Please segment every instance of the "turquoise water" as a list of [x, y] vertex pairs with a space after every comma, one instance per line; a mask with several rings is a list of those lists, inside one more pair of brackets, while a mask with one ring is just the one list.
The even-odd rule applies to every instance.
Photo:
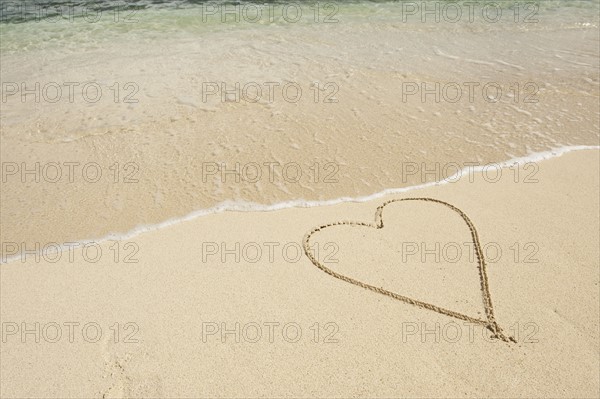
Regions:
[[[5, 10], [0, 28], [1, 80], [8, 87], [27, 88], [78, 84], [73, 102], [65, 88], [59, 102], [52, 102], [44, 95], [7, 94], [0, 114], [3, 161], [17, 162], [64, 159], [108, 165], [136, 160], [145, 174], [139, 184], [125, 188], [116, 185], [70, 186], [47, 184], [7, 192], [3, 199], [7, 229], [14, 231], [14, 242], [78, 239], [128, 231], [139, 225], [152, 224], [231, 201], [268, 204], [358, 197], [417, 183], [402, 180], [397, 167], [404, 160], [420, 162], [494, 162], [564, 146], [597, 144], [598, 137], [598, 1], [521, 2], [518, 15], [502, 1], [503, 19], [489, 22], [477, 7], [473, 20], [450, 21], [453, 2], [369, 2], [315, 3], [240, 3], [232, 15], [219, 15], [224, 3], [166, 2], [94, 3], [99, 12], [81, 15], [85, 7], [61, 3], [66, 12], [43, 18], [9, 9], [8, 2], [0, 0]], [[204, 183], [200, 161], [228, 164], [256, 162], [297, 162], [307, 168], [317, 160], [321, 165], [334, 161], [340, 165], [339, 184], [320, 183], [233, 184], [216, 180]], [[203, 85], [208, 82], [235, 85], [296, 82], [306, 93], [300, 103], [262, 99], [257, 103], [223, 101], [221, 95], [203, 99]], [[404, 83], [434, 84], [497, 83], [505, 94], [495, 103], [479, 89], [471, 101], [464, 95], [462, 102], [424, 100], [418, 95], [404, 102], [402, 92]], [[32, 209], [41, 209], [40, 201], [56, 210], [61, 228], [51, 218], [42, 226], [27, 225]], [[329, 104], [313, 100], [314, 83], [335, 83], [339, 102]], [[89, 82], [98, 85], [104, 94], [96, 103], [84, 100], [83, 89]], [[444, 9], [448, 12], [433, 19], [413, 8], [417, 6]], [[525, 102], [527, 83], [537, 88], [539, 102]], [[84, 204], [87, 225], [71, 215]], [[124, 101], [134, 83], [136, 102]], [[267, 14], [254, 20], [252, 12], [258, 10]], [[293, 12], [299, 8], [303, 11], [298, 19]]]
[[[338, 27], [360, 29], [360, 24], [378, 24], [382, 27], [401, 24], [403, 29], [417, 30], [430, 29], [450, 29], [484, 30], [497, 29], [524, 30], [556, 29], [599, 26], [600, 0], [498, 1], [494, 2], [480, 1], [474, 6], [465, 5], [474, 2], [434, 1], [423, 2], [391, 1], [316, 2], [312, 1], [276, 2], [272, 1], [248, 2], [181, 0], [171, 1], [149, 0], [129, 1], [101, 0], [91, 3], [50, 0], [17, 2], [2, 0], [0, 4], [0, 52], [7, 54], [33, 51], [59, 49], [69, 52], [96, 48], [125, 40], [145, 43], [152, 40], [196, 37], [201, 38], [208, 33], [235, 30], [255, 31], [270, 26], [284, 27], [313, 26], [324, 30]], [[484, 7], [493, 3], [500, 4], [502, 14], [497, 21], [493, 21], [498, 12], [491, 7], [484, 12]], [[424, 9], [438, 9], [434, 15], [427, 15]], [[456, 3], [463, 14], [457, 19]]]
[[[3, 13], [7, 18], [7, 22], [21, 22], [36, 17], [36, 8], [42, 8], [49, 16], [61, 14], [60, 9], [74, 8], [79, 9], [87, 8], [97, 10], [109, 11], [118, 9], [127, 10], [156, 9], [170, 9], [218, 6], [231, 6], [238, 5], [242, 6], [254, 4], [261, 5], [289, 5], [293, 4], [304, 5], [311, 5], [319, 2], [311, 0], [297, 0], [293, 1], [269, 0], [255, 1], [207, 0], [96, 0], [92, 2], [56, 0], [35, 0], [17, 1], [1, 0], [0, 4], [3, 9]], [[598, 0], [540, 0], [528, 1], [522, 0], [520, 4], [536, 3], [543, 7], [551, 8], [558, 7], [571, 7], [576, 8], [597, 6]], [[330, 1], [321, 1], [320, 4], [335, 4], [339, 5], [350, 4], [422, 3], [422, 0], [417, 2], [405, 0], [396, 1], [382, 0], [347, 0], [342, 2]], [[461, 1], [451, 0], [440, 0], [439, 3], [461, 3]], [[496, 0], [495, 3], [517, 3], [510, 0]]]
[[[308, 22], [315, 17], [317, 4], [321, 10], [319, 18], [330, 15], [333, 20], [340, 11], [361, 10], [368, 14], [374, 10], [401, 11], [412, 12], [412, 6], [431, 8], [435, 2], [441, 7], [448, 7], [447, 4], [460, 4], [465, 12], [468, 8], [467, 3], [475, 4], [473, 8], [476, 12], [485, 5], [500, 4], [505, 11], [513, 9], [517, 3], [525, 15], [535, 7], [538, 14], [554, 11], [571, 12], [578, 10], [589, 11], [589, 18], [597, 17], [600, 2], [596, 0], [547, 0], [519, 1], [507, 0], [485, 1], [458, 1], [454, 0], [416, 1], [401, 0], [397, 1], [320, 1], [307, 0], [285, 1], [240, 1], [220, 0], [216, 1], [194, 0], [174, 0], [170, 1], [160, 0], [96, 0], [92, 2], [53, 0], [17, 1], [2, 0], [0, 4], [0, 22], [9, 24], [29, 22], [51, 21], [55, 23], [61, 20], [71, 22], [78, 19], [86, 19], [90, 22], [96, 22], [96, 19], [111, 19], [132, 22], [139, 16], [148, 16], [147, 11], [153, 10], [186, 11], [186, 14], [177, 14], [180, 18], [206, 17], [203, 23], [216, 22], [226, 10], [238, 9], [240, 15], [247, 13], [240, 18], [240, 22], [254, 20], [258, 22], [280, 20], [286, 13], [290, 20], [295, 20], [299, 8], [303, 14], [302, 21]], [[262, 10], [262, 18], [255, 18], [258, 9]], [[232, 22], [232, 13], [227, 18]]]

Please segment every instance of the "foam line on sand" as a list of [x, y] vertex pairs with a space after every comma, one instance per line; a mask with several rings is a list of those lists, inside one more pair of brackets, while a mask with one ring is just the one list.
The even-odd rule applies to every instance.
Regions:
[[[574, 151], [591, 150], [599, 150], [600, 146], [580, 146], [566, 146], [546, 151], [532, 153], [526, 156], [512, 158], [505, 161], [464, 168], [453, 175], [442, 180], [398, 188], [390, 188], [370, 195], [358, 197], [342, 197], [330, 200], [308, 201], [301, 199], [270, 204], [261, 204], [243, 201], [224, 201], [213, 207], [194, 211], [184, 216], [171, 218], [159, 223], [154, 224], [140, 225], [125, 233], [111, 233], [105, 236], [94, 239], [87, 239], [67, 242], [66, 245], [57, 245], [43, 253], [48, 254], [56, 253], [56, 247], [60, 251], [67, 250], [72, 247], [89, 243], [100, 243], [111, 240], [119, 241], [133, 238], [142, 234], [168, 227], [204, 216], [227, 211], [244, 212], [263, 212], [280, 210], [290, 208], [304, 208], [335, 205], [340, 203], [353, 202], [359, 203], [375, 200], [393, 194], [399, 194], [429, 187], [443, 185], [455, 181], [460, 178], [482, 171], [490, 164], [500, 168], [507, 168], [512, 166], [552, 159]], [[21, 258], [20, 254], [0, 258], [0, 264], [12, 262]]]

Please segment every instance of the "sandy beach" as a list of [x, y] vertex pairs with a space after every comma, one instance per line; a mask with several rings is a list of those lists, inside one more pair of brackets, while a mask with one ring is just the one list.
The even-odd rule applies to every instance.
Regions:
[[[6, 335], [2, 347], [2, 397], [548, 397], [593, 397], [598, 393], [599, 305], [599, 219], [598, 210], [599, 152], [577, 151], [539, 163], [538, 182], [515, 184], [512, 175], [491, 184], [478, 175], [452, 183], [365, 202], [267, 212], [226, 212], [202, 217], [121, 241], [100, 244], [103, 255], [93, 264], [74, 248], [72, 261], [65, 255], [54, 263], [32, 257], [3, 265], [1, 287], [2, 321], [15, 321], [16, 331]], [[413, 306], [333, 278], [315, 267], [299, 250], [304, 235], [316, 226], [339, 221], [373, 222], [376, 208], [388, 199], [426, 197], [447, 201], [464, 211], [476, 226], [488, 263], [489, 288], [498, 323], [517, 343], [493, 339], [484, 327]], [[382, 230], [341, 225], [314, 237], [313, 247], [322, 250], [316, 257], [341, 272], [407, 296], [476, 317], [484, 317], [484, 307], [468, 230], [453, 212], [430, 204], [398, 204], [389, 205]], [[124, 247], [128, 242], [140, 249], [130, 261], [115, 262], [110, 246]], [[411, 246], [409, 256], [401, 252], [406, 242], [423, 244], [431, 251], [425, 263]], [[460, 246], [463, 252], [435, 251], [436, 243], [443, 247]], [[22, 334], [22, 322], [36, 333]]]
[[322, 3], [179, 0], [95, 0], [92, 4], [51, 0], [0, 3], [0, 398], [600, 398], [600, 3], [596, 0], [561, 0], [524, 2], [356, 1]]

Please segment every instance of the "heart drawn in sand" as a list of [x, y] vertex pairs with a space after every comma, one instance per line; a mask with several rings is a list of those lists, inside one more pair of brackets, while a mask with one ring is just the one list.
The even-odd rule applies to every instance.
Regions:
[[[514, 338], [506, 336], [495, 319], [486, 270], [486, 262], [475, 226], [466, 214], [458, 208], [446, 202], [431, 198], [405, 198], [389, 200], [378, 207], [375, 216], [375, 223], [345, 221], [326, 224], [313, 229], [303, 239], [304, 252], [314, 265], [326, 273], [338, 279], [393, 298], [412, 305], [437, 312], [445, 315], [486, 327], [493, 333], [493, 337], [500, 339], [506, 342], [516, 342]], [[312, 236], [318, 232], [330, 227], [342, 225], [361, 226], [369, 228], [382, 229], [384, 225], [383, 220], [383, 209], [389, 204], [402, 201], [423, 201], [436, 203], [445, 206], [460, 216], [469, 228], [478, 263], [478, 270], [484, 308], [485, 308], [486, 320], [476, 318], [428, 303], [410, 298], [360, 281], [333, 271], [320, 262], [312, 253], [310, 241]]]

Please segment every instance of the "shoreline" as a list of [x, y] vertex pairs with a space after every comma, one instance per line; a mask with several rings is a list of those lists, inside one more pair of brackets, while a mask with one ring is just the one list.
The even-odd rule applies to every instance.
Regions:
[[[415, 190], [458, 182], [462, 178], [481, 171], [490, 164], [503, 169], [516, 165], [521, 166], [529, 162], [537, 162], [551, 160], [572, 152], [583, 151], [600, 150], [600, 146], [578, 145], [576, 146], [564, 146], [546, 151], [532, 153], [525, 156], [512, 158], [504, 161], [490, 163], [473, 167], [466, 167], [454, 174], [444, 179], [400, 188], [391, 188], [368, 195], [359, 197], [341, 197], [329, 200], [315, 201], [292, 200], [273, 204], [259, 204], [247, 202], [241, 202], [231, 203], [227, 201], [210, 208], [196, 210], [181, 217], [173, 217], [159, 223], [138, 226], [126, 232], [120, 233], [111, 233], [95, 239], [86, 239], [66, 242], [67, 246], [61, 245], [59, 253], [68, 250], [73, 244], [82, 245], [90, 243], [102, 243], [108, 241], [120, 241], [130, 239], [145, 233], [159, 230], [209, 215], [225, 212], [268, 212], [294, 208], [309, 208], [335, 205], [345, 203], [364, 203], [390, 195], [404, 193]], [[3, 254], [0, 255], [0, 265], [18, 261], [22, 256], [22, 252], [7, 257]], [[38, 254], [53, 254], [57, 251], [43, 251]], [[59, 244], [55, 242], [50, 242], [45, 245]], [[457, 176], [459, 180], [452, 182]]]

